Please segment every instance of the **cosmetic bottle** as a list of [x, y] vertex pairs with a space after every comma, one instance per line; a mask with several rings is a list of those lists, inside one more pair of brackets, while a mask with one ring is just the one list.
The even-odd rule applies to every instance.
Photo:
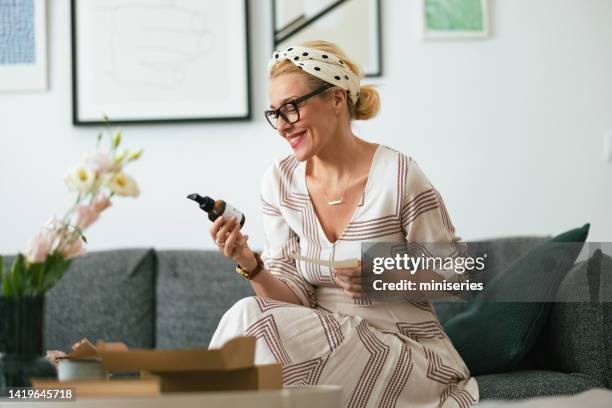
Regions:
[[196, 193], [194, 193], [187, 196], [188, 199], [195, 201], [199, 204], [200, 209], [208, 213], [208, 217], [210, 221], [214, 222], [219, 216], [223, 216], [226, 221], [230, 219], [232, 216], [236, 216], [236, 219], [239, 220], [240, 228], [242, 228], [245, 222], [245, 217], [243, 213], [229, 204], [222, 200], [215, 200], [207, 196], [203, 197]]

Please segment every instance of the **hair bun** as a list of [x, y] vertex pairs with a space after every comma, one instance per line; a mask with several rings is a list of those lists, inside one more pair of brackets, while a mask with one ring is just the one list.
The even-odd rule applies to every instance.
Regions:
[[371, 85], [362, 85], [360, 88], [360, 94], [356, 104], [355, 105], [352, 113], [352, 117], [357, 120], [366, 120], [375, 116], [380, 111], [380, 97], [378, 91]]

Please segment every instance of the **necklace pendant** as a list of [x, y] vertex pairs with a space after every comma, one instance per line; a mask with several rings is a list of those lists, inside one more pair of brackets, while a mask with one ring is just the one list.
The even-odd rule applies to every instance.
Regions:
[[339, 200], [329, 201], [328, 203], [330, 206], [337, 205], [342, 203], [342, 199], [337, 199]]

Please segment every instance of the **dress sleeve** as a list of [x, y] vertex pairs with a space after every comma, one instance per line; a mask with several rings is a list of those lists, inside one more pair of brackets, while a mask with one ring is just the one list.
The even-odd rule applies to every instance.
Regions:
[[[412, 158], [404, 156], [405, 169], [403, 173], [405, 179], [401, 210], [401, 222], [409, 250], [428, 251], [428, 256], [443, 257], [462, 257], [467, 255], [467, 244], [457, 235], [448, 213], [441, 195], [430, 182], [418, 165]], [[451, 269], [440, 268], [432, 270], [450, 281], [456, 280], [460, 281], [464, 280], [464, 276], [457, 273]]]
[[299, 251], [299, 237], [290, 227], [280, 211], [279, 196], [280, 176], [277, 166], [272, 166], [266, 173], [263, 179], [261, 187], [261, 209], [264, 227], [265, 245], [261, 257], [266, 269], [283, 282], [290, 288], [304, 306], [314, 307], [316, 303], [314, 287], [308, 283], [297, 269], [295, 260], [289, 255]]

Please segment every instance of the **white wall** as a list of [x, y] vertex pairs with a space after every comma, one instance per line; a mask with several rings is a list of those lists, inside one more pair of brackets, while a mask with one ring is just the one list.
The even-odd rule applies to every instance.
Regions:
[[[383, 105], [381, 115], [368, 123], [357, 123], [356, 132], [368, 140], [386, 144], [414, 157], [444, 197], [455, 225], [465, 239], [524, 234], [554, 234], [589, 221], [592, 225], [590, 241], [612, 241], [612, 164], [603, 160], [603, 134], [612, 128], [612, 1], [604, 0], [492, 0], [493, 37], [487, 41], [422, 42], [419, 38], [418, 1], [383, 0], [384, 76], [379, 82]], [[88, 232], [89, 250], [121, 247], [212, 248], [208, 233], [209, 221], [184, 195], [196, 191], [225, 199], [247, 213], [247, 230], [256, 249], [263, 245], [259, 208], [259, 178], [272, 159], [289, 153], [291, 148], [270, 129], [260, 113], [267, 104], [265, 67], [271, 51], [269, 1], [251, 1], [251, 39], [254, 121], [245, 123], [194, 124], [124, 127], [124, 138], [130, 146], [146, 148], [143, 158], [129, 170], [140, 182], [142, 194], [138, 200], [119, 199]], [[62, 184], [65, 171], [80, 160], [81, 154], [94, 145], [97, 128], [76, 128], [71, 125], [70, 23], [68, 0], [49, 0], [48, 21], [50, 87], [47, 93], [0, 95], [0, 253], [12, 253], [23, 249], [30, 238], [53, 212], [63, 213], [73, 199]]]

